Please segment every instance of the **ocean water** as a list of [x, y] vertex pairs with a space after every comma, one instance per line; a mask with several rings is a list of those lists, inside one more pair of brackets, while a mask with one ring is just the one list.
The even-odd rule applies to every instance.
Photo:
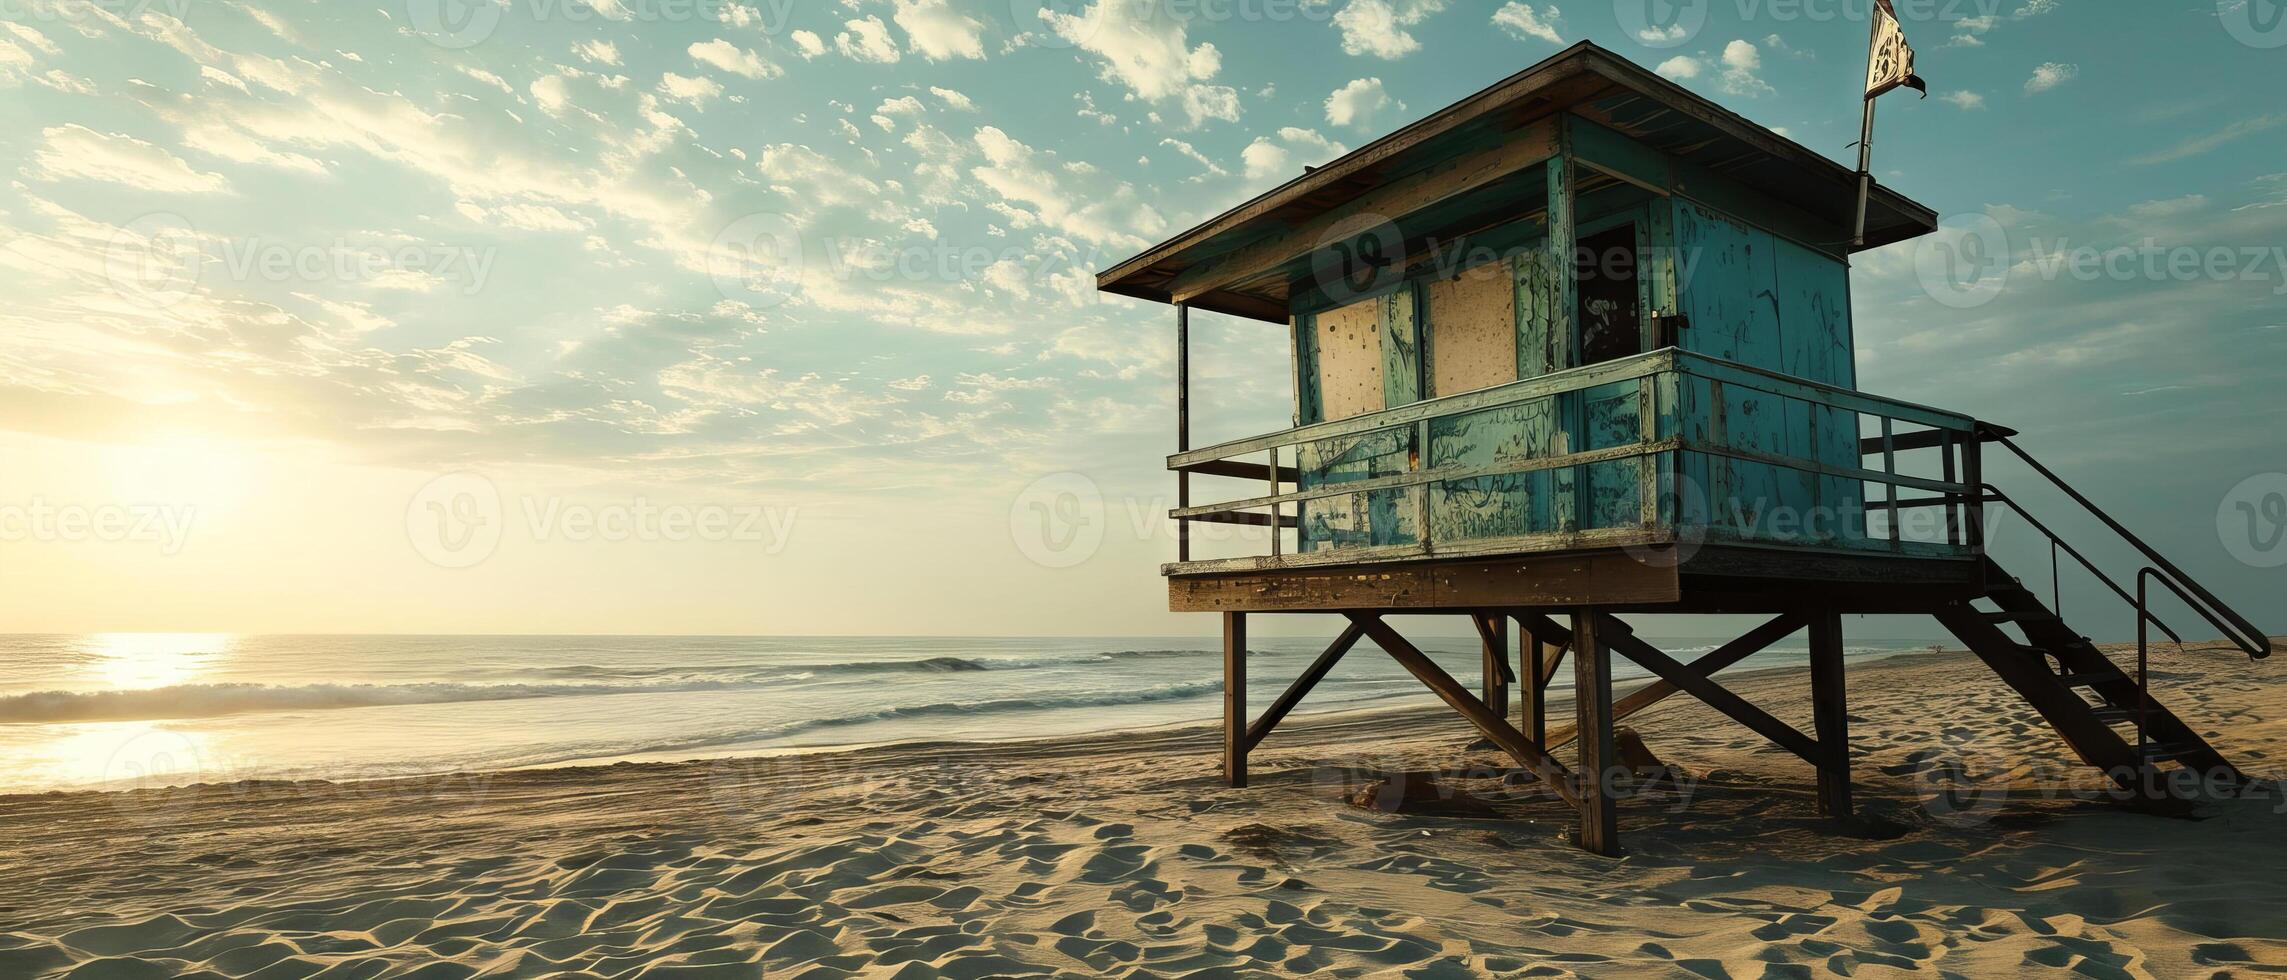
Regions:
[[[652, 761], [910, 741], [1033, 738], [1209, 720], [1220, 713], [1220, 659], [1213, 638], [845, 638], [506, 636], [310, 636], [195, 634], [0, 635], [0, 793], [218, 782], [257, 778], [365, 778], [629, 760]], [[1304, 702], [1301, 712], [1434, 702], [1436, 698], [1369, 643], [1361, 643]], [[1318, 652], [1327, 639], [1262, 637], [1250, 642], [1249, 697], [1259, 712]], [[1466, 685], [1479, 684], [1476, 639], [1420, 637], [1415, 642]], [[1753, 657], [1735, 670], [1803, 663], [1800, 640]], [[1711, 649], [1719, 638], [1667, 638], [1658, 642], [1681, 657]], [[1904, 642], [1853, 647], [1854, 658], [1921, 647]], [[1616, 662], [1616, 679], [1645, 675]]]

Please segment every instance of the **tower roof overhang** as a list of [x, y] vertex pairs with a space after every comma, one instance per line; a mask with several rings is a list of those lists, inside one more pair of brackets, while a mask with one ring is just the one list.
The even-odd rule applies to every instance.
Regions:
[[[1101, 291], [1272, 321], [1286, 320], [1288, 281], [1277, 268], [1306, 254], [1363, 216], [1403, 218], [1390, 210], [1438, 198], [1442, 186], [1483, 177], [1489, 168], [1528, 166], [1554, 155], [1553, 121], [1569, 114], [1626, 137], [1674, 164], [1673, 183], [1681, 184], [1685, 172], [1756, 195], [1805, 219], [1801, 225], [1832, 233], [1831, 241], [1806, 242], [1843, 255], [1920, 236], [1936, 229], [1936, 212], [1876, 182], [1869, 198], [1864, 243], [1851, 244], [1859, 181], [1857, 172], [1592, 43], [1583, 42], [1435, 113], [1302, 175], [1099, 273], [1096, 283]], [[1537, 140], [1549, 143], [1548, 153], [1487, 151]], [[1613, 168], [1613, 178], [1646, 184]]]

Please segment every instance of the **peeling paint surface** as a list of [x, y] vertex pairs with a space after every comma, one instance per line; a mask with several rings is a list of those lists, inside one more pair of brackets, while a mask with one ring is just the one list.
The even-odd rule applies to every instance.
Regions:
[[[1692, 324], [1679, 338], [1685, 349], [1813, 381], [1855, 388], [1847, 267], [1837, 259], [1738, 222], [1695, 203], [1678, 200], [1673, 212], [1679, 254], [1691, 259], [1690, 272], [1679, 279], [1679, 305]], [[1863, 542], [1865, 530], [1860, 513], [1864, 492], [1858, 482], [1755, 461], [1702, 458], [1684, 461], [1685, 490], [1703, 488], [1713, 523], [1758, 539], [1789, 540], [1835, 538]], [[1719, 412], [1726, 445], [1841, 467], [1859, 467], [1857, 415], [1768, 394], [1732, 388], [1719, 401], [1691, 391], [1681, 412], [1687, 419], [1700, 411]], [[1811, 532], [1797, 530], [1806, 516], [1819, 517]], [[1686, 513], [1700, 510], [1687, 501]]]
[[[1682, 522], [1774, 542], [1865, 544], [1862, 483], [1807, 471], [1777, 460], [1858, 468], [1858, 416], [1808, 401], [1687, 376], [1619, 383], [1302, 448], [1300, 486], [1314, 488], [1425, 469], [1484, 467], [1641, 444], [1648, 434], [1728, 445], [1775, 461], [1735, 459], [1690, 452], [1598, 462], [1528, 473], [1438, 481], [1416, 488], [1374, 490], [1308, 501], [1301, 507], [1303, 550], [1476, 540]], [[1570, 357], [1560, 269], [1548, 250], [1527, 248], [1456, 278], [1418, 280], [1387, 295], [1311, 317], [1308, 378], [1317, 384], [1297, 410], [1325, 404], [1324, 418], [1338, 418], [1549, 373]], [[1649, 308], [1690, 318], [1674, 341], [1687, 350], [1794, 377], [1847, 388], [1856, 385], [1846, 263], [1686, 198], [1640, 204], [1639, 240], [1654, 245], [1642, 289]], [[1489, 292], [1480, 277], [1509, 287]]]
[[1314, 316], [1316, 398], [1323, 407], [1323, 420], [1336, 420], [1379, 411], [1386, 407], [1381, 319], [1382, 303], [1378, 298], [1322, 312]]

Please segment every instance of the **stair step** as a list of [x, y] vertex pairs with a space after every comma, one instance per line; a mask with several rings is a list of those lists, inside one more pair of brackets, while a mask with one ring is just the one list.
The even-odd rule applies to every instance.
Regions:
[[1990, 623], [1999, 624], [2017, 622], [2063, 622], [2060, 618], [2046, 609], [2018, 610], [2005, 610], [1995, 612], [1981, 612], [1980, 616]]
[[2196, 744], [2185, 742], [2175, 743], [2154, 743], [2146, 747], [2144, 761], [2148, 764], [2183, 760], [2199, 753], [2201, 748]]
[[2099, 671], [2075, 672], [2053, 675], [2054, 680], [2065, 687], [2090, 687], [2100, 683], [2126, 679], [2127, 678], [2116, 670], [2111, 672]]
[[[2093, 709], [2093, 713], [2099, 721], [2108, 725], [2133, 723], [2136, 719], [2136, 711], [2132, 708], [2107, 705]], [[2149, 717], [2155, 718], [2159, 715], [2156, 710]]]

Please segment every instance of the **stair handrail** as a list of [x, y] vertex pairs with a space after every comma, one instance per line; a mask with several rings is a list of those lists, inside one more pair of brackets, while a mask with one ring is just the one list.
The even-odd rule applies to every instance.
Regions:
[[[2150, 562], [2149, 570], [2157, 580], [2169, 585], [2185, 604], [2219, 630], [2225, 639], [2255, 659], [2265, 659], [2271, 654], [2271, 642], [2266, 634], [2067, 482], [2012, 441], [2006, 431], [1981, 421], [1976, 424], [1983, 437], [2005, 447], [2138, 551]], [[2137, 603], [2139, 617], [2151, 617], [2150, 611], [2144, 604]]]
[[[2142, 603], [2084, 554], [2033, 515], [2025, 506], [2010, 497], [1993, 484], [1985, 482], [1982, 487], [1987, 501], [2003, 504], [2051, 541], [2053, 547], [2072, 557], [2095, 578], [2131, 607], [2142, 608]], [[2147, 612], [2145, 618], [2167, 635], [2180, 647], [2183, 642], [2183, 638], [2156, 615]]]

